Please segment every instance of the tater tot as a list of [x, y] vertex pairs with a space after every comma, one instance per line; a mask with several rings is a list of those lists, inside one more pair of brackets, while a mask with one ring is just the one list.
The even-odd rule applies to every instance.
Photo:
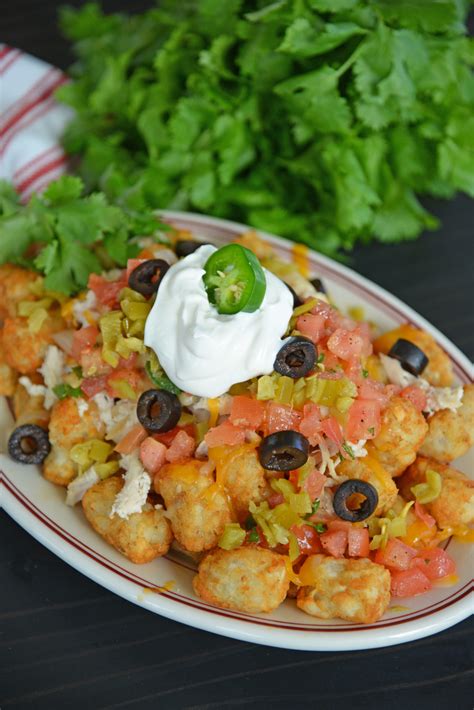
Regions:
[[381, 352], [388, 355], [388, 352], [398, 339], [404, 339], [412, 342], [423, 351], [430, 361], [421, 375], [432, 385], [442, 387], [447, 386], [451, 386], [453, 382], [453, 373], [452, 364], [450, 358], [441, 348], [430, 334], [414, 327], [406, 324], [384, 334], [375, 340], [373, 344], [375, 352]]
[[214, 481], [212, 475], [199, 472], [203, 462], [195, 461], [190, 461], [183, 464], [169, 464], [160, 469], [154, 480], [156, 491], [163, 497], [174, 535], [183, 548], [190, 552], [200, 552], [215, 547], [225, 526], [232, 519], [229, 502], [225, 493]]
[[5, 359], [8, 365], [22, 374], [28, 374], [36, 370], [42, 365], [47, 348], [53, 341], [52, 335], [60, 329], [63, 322], [59, 318], [51, 316], [47, 318], [38, 332], [34, 333], [28, 328], [28, 320], [22, 317], [10, 318], [5, 319], [3, 331], [3, 342], [5, 354]]
[[6, 362], [5, 352], [3, 344], [3, 329], [0, 329], [0, 396], [12, 396], [15, 392], [18, 376], [14, 369]]
[[76, 399], [69, 397], [55, 403], [51, 411], [51, 417], [49, 425], [49, 437], [52, 449], [45, 461], [43, 467], [43, 473], [46, 479], [56, 484], [66, 486], [76, 475], [78, 471], [77, 466], [69, 457], [70, 450], [74, 445], [93, 438], [102, 438], [103, 432], [103, 426], [100, 422], [96, 406], [93, 402], [89, 402], [87, 410], [80, 415]]
[[199, 565], [198, 573], [193, 580], [193, 586], [197, 595], [204, 600], [217, 606], [252, 613], [270, 612], [278, 607], [286, 597], [289, 587], [289, 582], [284, 557], [274, 552], [260, 548], [243, 547], [233, 550], [223, 550], [218, 548], [210, 552]]
[[123, 479], [119, 476], [114, 476], [96, 484], [85, 493], [82, 502], [83, 509], [86, 517], [96, 532], [120, 552], [133, 562], [137, 564], [143, 564], [167, 553], [172, 540], [172, 534], [170, 526], [162, 510], [156, 510], [151, 504], [146, 503], [142, 512], [131, 514], [128, 519], [123, 519], [115, 515], [110, 519], [111, 509], [116, 496], [123, 486]]
[[367, 457], [351, 460], [347, 460], [340, 464], [337, 470], [338, 474], [346, 476], [350, 479], [358, 479], [370, 483], [376, 488], [378, 495], [378, 505], [373, 515], [379, 516], [393, 506], [397, 498], [397, 487], [390, 475], [377, 460], [367, 455]]
[[217, 460], [217, 480], [222, 476], [222, 482], [230, 498], [233, 510], [238, 519], [242, 520], [247, 517], [250, 502], [257, 503], [262, 500], [266, 485], [264, 470], [260, 464], [254, 447], [249, 445], [238, 447], [221, 447], [225, 450]]
[[366, 445], [369, 455], [377, 459], [392, 478], [399, 475], [415, 460], [417, 452], [425, 438], [428, 426], [423, 416], [407, 398], [393, 397], [382, 415], [381, 428], [377, 436]]
[[4, 264], [0, 266], [0, 319], [17, 316], [17, 305], [20, 301], [29, 300], [34, 300], [35, 298], [31, 291], [31, 287], [40, 277], [35, 273], [18, 266], [10, 264]]
[[387, 569], [367, 559], [337, 559], [316, 554], [306, 561], [301, 571], [304, 582], [309, 581], [311, 586], [305, 586], [300, 589], [297, 596], [297, 606], [309, 615], [324, 619], [340, 618], [351, 622], [362, 623], [371, 623], [380, 619], [390, 604], [390, 574]]
[[409, 500], [414, 498], [411, 488], [415, 485], [425, 482], [427, 470], [431, 469], [439, 473], [442, 479], [442, 487], [439, 496], [433, 501], [424, 505], [430, 514], [434, 517], [439, 527], [454, 527], [460, 525], [466, 525], [474, 523], [474, 481], [470, 479], [460, 471], [431, 459], [419, 456], [402, 477], [398, 481], [402, 495]]
[[474, 385], [465, 385], [461, 408], [453, 412], [447, 409], [436, 412], [428, 419], [429, 431], [419, 451], [420, 454], [443, 462], [450, 462], [465, 454], [474, 444]]

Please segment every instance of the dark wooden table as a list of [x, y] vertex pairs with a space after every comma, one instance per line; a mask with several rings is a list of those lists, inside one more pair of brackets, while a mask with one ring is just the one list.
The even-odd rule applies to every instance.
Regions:
[[[473, 623], [470, 619], [442, 633], [414, 643], [378, 650], [353, 653], [307, 653], [265, 648], [204, 633], [151, 614], [109, 593], [67, 566], [4, 515], [0, 515], [0, 707], [47, 709], [124, 707], [180, 709], [273, 708], [317, 708], [323, 710], [371, 708], [433, 710], [471, 710], [473, 706]], [[351, 266], [405, 300], [449, 336], [471, 359], [474, 354], [472, 203], [463, 196], [452, 202], [430, 202], [426, 204], [442, 219], [443, 227], [435, 234], [425, 235], [416, 242], [390, 247], [379, 245], [357, 249]], [[57, 32], [55, 18], [58, 2], [47, 0], [9, 0], [0, 14], [0, 39], [66, 69], [71, 59], [68, 47]], [[104, 0], [106, 10], [133, 8], [138, 11], [152, 5], [144, 0]]]

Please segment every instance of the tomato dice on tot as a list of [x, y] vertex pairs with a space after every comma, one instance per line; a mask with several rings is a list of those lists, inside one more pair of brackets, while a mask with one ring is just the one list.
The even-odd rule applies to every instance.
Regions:
[[265, 408], [262, 402], [249, 397], [237, 395], [233, 397], [231, 407], [230, 415], [229, 419], [231, 423], [237, 426], [251, 429], [255, 431], [260, 427], [263, 421], [265, 413]]
[[391, 592], [394, 597], [410, 597], [420, 595], [432, 588], [431, 582], [427, 576], [417, 567], [400, 571], [395, 571], [391, 573]]

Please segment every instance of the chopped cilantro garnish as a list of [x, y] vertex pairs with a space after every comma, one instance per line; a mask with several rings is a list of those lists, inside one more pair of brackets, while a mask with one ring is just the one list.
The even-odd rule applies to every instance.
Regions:
[[323, 352], [319, 354], [317, 360], [317, 364], [322, 364], [325, 358], [325, 353]]
[[81, 366], [75, 366], [71, 368], [73, 373], [77, 377], [82, 379], [83, 377], [83, 370]]
[[327, 526], [323, 523], [309, 523], [319, 534], [323, 533], [327, 530]]
[[71, 397], [76, 398], [84, 396], [83, 390], [79, 387], [75, 388], [70, 385], [65, 383], [62, 383], [53, 387], [53, 391], [57, 397], [61, 400], [67, 397]]
[[368, 427], [368, 431], [373, 437], [375, 433], [375, 427], [370, 427], [369, 429]]
[[319, 508], [320, 504], [320, 500], [318, 499], [317, 499], [313, 501], [312, 505], [312, 509], [311, 514], [312, 514], [316, 513]]
[[369, 374], [368, 370], [366, 369], [362, 369], [362, 375], [364, 378], [368, 378]]
[[248, 537], [248, 541], [251, 542], [258, 542], [260, 541], [260, 537], [258, 532], [256, 528], [253, 528], [249, 534]]
[[342, 445], [342, 449], [347, 453], [349, 457], [353, 460], [355, 459], [355, 456], [353, 451], [351, 447], [345, 442]]

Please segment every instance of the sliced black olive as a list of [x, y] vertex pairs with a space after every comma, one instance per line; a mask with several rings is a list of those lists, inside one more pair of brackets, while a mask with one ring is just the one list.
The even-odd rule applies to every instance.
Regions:
[[403, 369], [416, 376], [420, 375], [424, 370], [428, 364], [429, 360], [425, 353], [413, 343], [404, 339], [398, 339], [387, 354], [391, 357], [397, 359], [400, 363]]
[[[341, 484], [335, 494], [333, 500], [333, 505], [336, 515], [344, 520], [352, 522], [358, 522], [367, 519], [376, 510], [378, 502], [378, 493], [374, 486], [364, 481], [357, 479], [349, 479]], [[357, 508], [351, 509], [348, 505], [350, 498], [355, 494], [363, 495], [365, 499]]]
[[8, 450], [11, 458], [22, 463], [29, 464], [39, 464], [43, 462], [50, 452], [51, 446], [48, 436], [48, 432], [43, 428], [34, 424], [26, 424], [16, 428], [9, 437], [8, 444]]
[[302, 336], [294, 336], [286, 340], [278, 353], [274, 363], [274, 370], [280, 374], [295, 379], [306, 376], [314, 367], [317, 359], [317, 351], [316, 347], [312, 341]]
[[314, 278], [311, 282], [311, 283], [318, 292], [326, 294], [327, 292], [325, 287], [321, 279], [319, 278]]
[[175, 251], [176, 255], [180, 258], [185, 257], [195, 252], [197, 249], [205, 244], [210, 244], [206, 242], [202, 242], [194, 240], [178, 240], [175, 244]]
[[169, 268], [169, 264], [163, 260], [159, 259], [150, 259], [137, 266], [131, 273], [128, 280], [128, 284], [130, 288], [145, 296], [150, 296], [158, 290], [160, 282], [166, 272]]
[[177, 396], [169, 391], [163, 390], [151, 389], [144, 392], [140, 397], [137, 403], [137, 418], [144, 428], [152, 432], [165, 432], [174, 428], [177, 424], [181, 415], [181, 405]]
[[262, 466], [268, 470], [279, 471], [287, 471], [296, 469], [304, 465], [308, 459], [309, 451], [309, 442], [303, 435], [295, 431], [288, 430], [274, 433], [264, 438], [259, 447], [259, 459]]
[[302, 305], [303, 302], [295, 291], [289, 284], [285, 282], [285, 284], [291, 293], [293, 297], [293, 307], [295, 308], [301, 305]]

